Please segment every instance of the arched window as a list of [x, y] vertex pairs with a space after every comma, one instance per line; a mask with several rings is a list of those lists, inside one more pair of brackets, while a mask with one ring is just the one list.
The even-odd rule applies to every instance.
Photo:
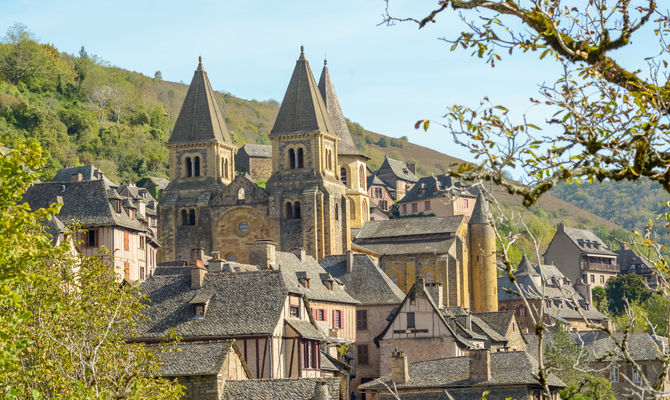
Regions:
[[295, 169], [296, 167], [296, 157], [295, 150], [291, 148], [290, 150], [289, 148], [289, 168], [291, 169]]
[[300, 148], [298, 149], [297, 158], [297, 168], [304, 168], [304, 159], [303, 161], [304, 156], [304, 152], [302, 148]]
[[347, 172], [345, 167], [342, 167], [340, 171], [340, 178], [342, 183], [346, 186], [347, 186]]
[[301, 213], [300, 202], [296, 201], [294, 204], [293, 211], [293, 217], [297, 219], [300, 219], [301, 217]]
[[356, 218], [356, 208], [353, 199], [349, 199], [350, 217], [351, 220], [355, 220]]
[[339, 220], [339, 204], [336, 203], [335, 206], [335, 220]]
[[369, 208], [368, 207], [367, 201], [363, 200], [362, 203], [362, 215], [363, 221], [367, 221], [368, 219]]
[[197, 155], [194, 159], [194, 172], [193, 176], [200, 176], [200, 157], [197, 157]]
[[188, 225], [188, 215], [186, 210], [184, 208], [182, 211], [181, 209], [182, 225]]
[[245, 200], [245, 192], [244, 188], [239, 188], [237, 195], [237, 204], [244, 204]]
[[366, 179], [364, 167], [361, 165], [359, 169], [359, 180], [360, 186], [364, 191], [365, 189], [366, 183]]
[[185, 162], [185, 170], [186, 168], [185, 175], [187, 177], [191, 177], [192, 175], [192, 168], [193, 168], [191, 159], [190, 157], [186, 157]]
[[434, 283], [434, 277], [432, 271], [427, 271], [424, 275], [425, 284], [426, 283]]
[[288, 219], [292, 219], [293, 217], [293, 206], [291, 202], [287, 202], [286, 204], [286, 208], [285, 217]]
[[229, 164], [227, 159], [224, 159], [223, 166], [223, 173], [225, 178], [228, 179], [229, 177]]
[[196, 223], [196, 216], [194, 208], [189, 211], [189, 216], [188, 220], [189, 224], [187, 225], [195, 225]]

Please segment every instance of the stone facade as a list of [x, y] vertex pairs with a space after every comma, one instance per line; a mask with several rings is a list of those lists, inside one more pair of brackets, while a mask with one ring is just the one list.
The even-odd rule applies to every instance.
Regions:
[[249, 174], [253, 180], [268, 180], [272, 173], [272, 164], [271, 153], [272, 149], [270, 145], [246, 144], [237, 151], [235, 158], [235, 164], [237, 171]]

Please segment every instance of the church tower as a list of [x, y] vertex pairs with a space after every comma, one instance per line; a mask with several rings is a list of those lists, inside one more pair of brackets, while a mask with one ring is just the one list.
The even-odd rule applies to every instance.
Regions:
[[480, 190], [469, 222], [470, 258], [470, 276], [472, 288], [472, 297], [471, 306], [473, 312], [498, 312], [497, 274], [496, 251], [496, 238], [492, 222], [488, 201]]
[[302, 48], [291, 77], [276, 120], [270, 135], [272, 146], [272, 175], [266, 185], [270, 195], [270, 216], [279, 220], [282, 251], [296, 251], [302, 249], [318, 260], [330, 254], [342, 254], [350, 248], [349, 211], [345, 187], [339, 180], [338, 145], [340, 141], [327, 110]]
[[216, 102], [212, 87], [200, 59], [167, 145], [169, 153], [170, 184], [164, 189], [159, 209], [159, 239], [162, 244], [158, 257], [159, 261], [168, 261], [181, 259], [190, 260], [193, 248], [201, 248], [208, 252], [212, 251], [211, 236], [211, 223], [208, 204], [211, 198], [233, 180], [235, 147]]
[[370, 199], [367, 190], [367, 173], [366, 162], [370, 159], [361, 153], [355, 146], [339, 103], [327, 65], [328, 61], [324, 60], [324, 65], [318, 85], [336, 134], [339, 140], [338, 149], [339, 171], [335, 171], [339, 174], [340, 181], [347, 187], [346, 193], [349, 204], [349, 214], [351, 228], [359, 228], [369, 221]]

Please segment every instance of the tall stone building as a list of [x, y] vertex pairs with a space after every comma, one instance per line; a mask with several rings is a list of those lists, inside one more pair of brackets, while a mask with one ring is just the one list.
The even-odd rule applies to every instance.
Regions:
[[470, 258], [470, 267], [472, 287], [472, 312], [498, 312], [497, 274], [496, 253], [496, 239], [494, 229], [490, 220], [491, 215], [488, 202], [480, 191], [469, 222]]

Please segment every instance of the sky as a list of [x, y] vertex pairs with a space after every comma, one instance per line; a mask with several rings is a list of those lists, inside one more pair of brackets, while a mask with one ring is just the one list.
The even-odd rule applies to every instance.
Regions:
[[[525, 114], [542, 119], [544, 111], [531, 107], [528, 97], [537, 97], [538, 84], [554, 81], [559, 72], [558, 66], [547, 58], [541, 61], [534, 55], [506, 57], [493, 68], [471, 54], [470, 50], [450, 51], [450, 45], [438, 38], [455, 36], [466, 27], [453, 12], [441, 16], [438, 22], [420, 30], [412, 23], [403, 23], [392, 26], [380, 25], [386, 4], [381, 0], [295, 1], [155, 0], [0, 0], [0, 33], [16, 22], [26, 25], [40, 41], [54, 44], [61, 51], [76, 54], [83, 45], [89, 54], [95, 54], [113, 65], [152, 76], [159, 69], [166, 80], [189, 83], [200, 55], [214, 89], [246, 99], [281, 101], [302, 44], [317, 81], [326, 57], [344, 115], [369, 130], [395, 137], [407, 136], [412, 142], [430, 147], [453, 156], [469, 159], [467, 150], [455, 145], [448, 131], [435, 125], [427, 132], [414, 129], [415, 121], [422, 119], [440, 120], [449, 105], [458, 104], [476, 107], [485, 95], [497, 104], [504, 104], [518, 116]], [[396, 16], [424, 16], [435, 5], [435, 1], [390, 0], [390, 10]]]

